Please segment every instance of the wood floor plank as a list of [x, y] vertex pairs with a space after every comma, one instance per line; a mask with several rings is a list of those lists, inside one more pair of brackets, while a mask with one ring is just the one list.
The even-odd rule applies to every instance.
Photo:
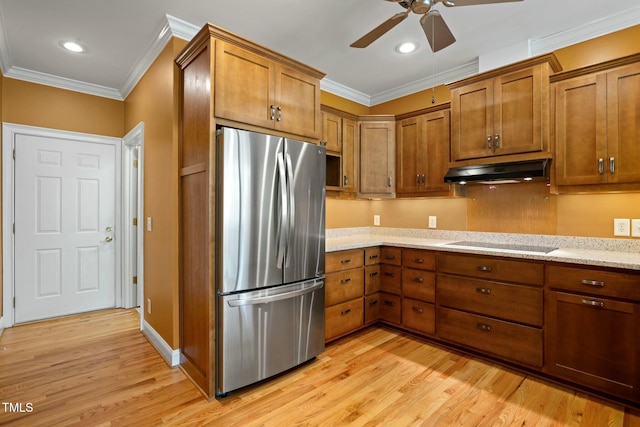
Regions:
[[277, 426], [589, 426], [640, 427], [640, 413], [568, 390], [485, 361], [469, 357], [386, 327], [372, 327], [329, 344], [324, 352], [312, 361], [273, 379], [235, 392], [223, 399], [206, 401], [180, 369], [169, 367], [139, 331], [138, 313], [130, 310], [109, 310], [7, 328], [0, 340], [0, 401], [32, 406], [33, 412], [17, 412], [0, 409], [0, 425], [23, 426]]

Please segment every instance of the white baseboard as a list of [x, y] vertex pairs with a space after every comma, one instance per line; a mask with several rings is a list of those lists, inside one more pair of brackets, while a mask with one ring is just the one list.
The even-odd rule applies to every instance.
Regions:
[[143, 319], [141, 331], [158, 352], [172, 368], [179, 365], [180, 359], [180, 353], [179, 349], [172, 349], [160, 335]]

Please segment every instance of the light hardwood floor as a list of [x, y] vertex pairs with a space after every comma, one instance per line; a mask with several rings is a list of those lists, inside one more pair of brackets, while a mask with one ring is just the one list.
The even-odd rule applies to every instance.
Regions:
[[[6, 329], [0, 340], [0, 402], [0, 424], [35, 426], [155, 426], [159, 425], [270, 426], [452, 426], [640, 426], [639, 418], [625, 413], [624, 409], [473, 358], [452, 352], [392, 329], [373, 327], [331, 344], [316, 360], [270, 381], [231, 394], [224, 399], [207, 402], [180, 370], [169, 368], [138, 330], [138, 313], [128, 310], [109, 310]], [[8, 404], [22, 404], [23, 413], [11, 412]]]

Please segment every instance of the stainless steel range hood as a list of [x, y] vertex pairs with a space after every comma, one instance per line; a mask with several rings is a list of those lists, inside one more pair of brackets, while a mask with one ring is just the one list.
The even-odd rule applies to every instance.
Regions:
[[527, 161], [459, 167], [449, 169], [444, 178], [444, 182], [449, 183], [466, 183], [477, 182], [481, 183], [485, 182], [489, 183], [530, 181], [535, 180], [549, 180], [549, 167], [550, 159], [541, 159], [539, 160]]

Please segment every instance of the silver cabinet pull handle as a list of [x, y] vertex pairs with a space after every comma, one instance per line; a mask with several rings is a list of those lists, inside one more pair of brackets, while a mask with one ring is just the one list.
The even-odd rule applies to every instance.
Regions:
[[596, 287], [604, 287], [604, 282], [602, 281], [592, 280], [584, 279], [580, 282], [584, 285]]
[[343, 178], [343, 185], [346, 186], [348, 185], [349, 181], [348, 176], [345, 175]]
[[490, 272], [492, 271], [492, 267], [488, 266], [477, 266], [477, 270], [479, 271], [486, 272]]
[[388, 187], [392, 187], [392, 177], [388, 177]]
[[478, 293], [485, 294], [491, 294], [491, 289], [485, 288], [476, 288], [476, 290]]
[[499, 146], [499, 134], [495, 134], [494, 139], [494, 148], [498, 148]]
[[604, 306], [604, 302], [601, 301], [591, 300], [582, 299], [582, 304], [587, 305], [593, 307], [598, 307], [603, 308]]
[[477, 323], [476, 326], [479, 329], [483, 331], [491, 331], [491, 326], [486, 324], [481, 323]]
[[282, 121], [282, 109], [279, 105], [277, 108], [277, 121]]
[[615, 159], [614, 157], [610, 157], [610, 173], [613, 174], [615, 173]]
[[492, 149], [492, 138], [490, 134], [488, 137], [487, 135], [487, 149]]
[[270, 120], [275, 120], [275, 107], [274, 105], [270, 105]]
[[419, 186], [420, 184], [420, 176], [418, 173], [416, 176], [416, 186]]
[[598, 161], [598, 170], [599, 174], [603, 174], [604, 172], [604, 160], [603, 158], [599, 158]]
[[422, 185], [425, 185], [425, 174], [422, 174], [421, 177]]

